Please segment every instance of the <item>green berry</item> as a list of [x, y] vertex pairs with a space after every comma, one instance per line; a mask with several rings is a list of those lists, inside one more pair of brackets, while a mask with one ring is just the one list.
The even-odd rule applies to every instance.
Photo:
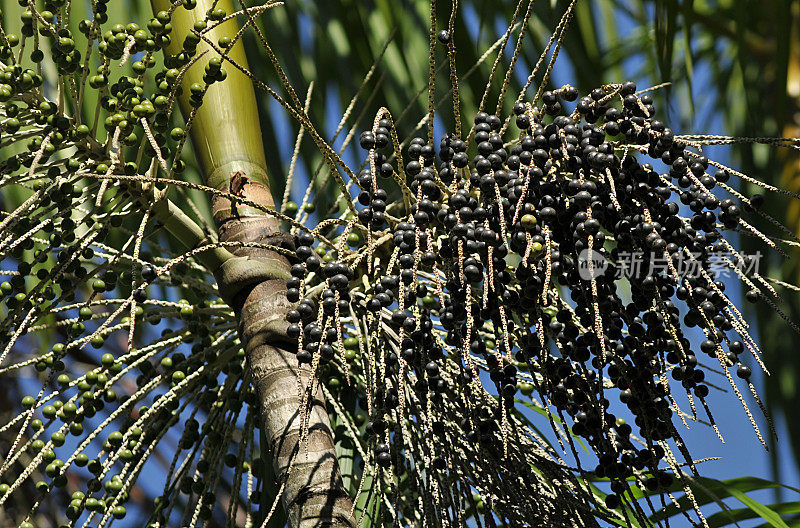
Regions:
[[354, 232], [350, 232], [347, 237], [347, 244], [351, 247], [355, 247], [353, 248], [360, 247], [363, 243], [363, 238], [360, 233]]
[[110, 433], [108, 437], [108, 441], [111, 445], [115, 447], [119, 447], [122, 443], [123, 439], [123, 435], [119, 431], [115, 431]]
[[524, 228], [529, 230], [534, 228], [537, 224], [537, 220], [535, 216], [531, 214], [526, 214], [521, 217], [520, 222]]

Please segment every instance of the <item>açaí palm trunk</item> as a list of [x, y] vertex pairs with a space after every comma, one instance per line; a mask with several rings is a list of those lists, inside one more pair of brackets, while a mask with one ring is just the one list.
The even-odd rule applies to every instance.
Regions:
[[[285, 295], [285, 280], [289, 277], [290, 262], [274, 250], [250, 247], [231, 247], [231, 251], [239, 258], [230, 259], [216, 275], [220, 292], [234, 309], [259, 401], [264, 432], [271, 443], [274, 469], [280, 484], [285, 484], [282, 499], [289, 525], [293, 528], [332, 526], [355, 527], [351, 500], [343, 486], [333, 442], [330, 422], [320, 393], [314, 394], [307, 440], [300, 442], [300, 386], [307, 386], [312, 371], [299, 367], [292, 351], [295, 345], [286, 335], [285, 316], [290, 307]], [[268, 208], [273, 207], [252, 81], [228, 62], [223, 62], [228, 79], [209, 85], [191, 126], [191, 139], [207, 185]], [[276, 219], [255, 208], [233, 202], [225, 197], [213, 196], [212, 207], [220, 241], [265, 244], [276, 246], [291, 246], [291, 237], [281, 231]], [[199, 0], [192, 12], [178, 6], [172, 14], [171, 53], [180, 53], [185, 37], [212, 6], [212, 0]], [[193, 110], [187, 101], [192, 83], [203, 83], [204, 68], [211, 57], [220, 55], [202, 41], [196, 51], [210, 50], [187, 70], [182, 80], [183, 92], [180, 105], [187, 118]], [[215, 45], [222, 36], [235, 37], [239, 27], [235, 19], [204, 33]], [[240, 40], [230, 50], [229, 57], [242, 67], [248, 67], [244, 51]], [[169, 0], [152, 0], [154, 11], [169, 10]], [[214, 5], [230, 14], [235, 10], [229, 0], [221, 0]], [[261, 504], [261, 508], [269, 508], [271, 504]]]

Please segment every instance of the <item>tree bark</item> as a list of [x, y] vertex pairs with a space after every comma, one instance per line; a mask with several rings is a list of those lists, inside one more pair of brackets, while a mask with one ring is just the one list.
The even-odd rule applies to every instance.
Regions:
[[[292, 349], [294, 345], [286, 336], [285, 314], [291, 307], [285, 296], [286, 287], [283, 280], [270, 279], [262, 281], [240, 292], [232, 303], [238, 319], [240, 333], [245, 347], [254, 385], [259, 396], [263, 426], [272, 447], [275, 472], [280, 482], [284, 484], [283, 501], [290, 526], [304, 528], [328, 526], [355, 527], [355, 521], [351, 513], [352, 501], [344, 489], [335, 452], [330, 422], [320, 390], [313, 394], [308, 421], [308, 435], [305, 441], [300, 442], [302, 424], [301, 415], [302, 394], [312, 378], [311, 369], [299, 367]], [[220, 227], [220, 239], [273, 244], [281, 238], [271, 218], [251, 218], [245, 219], [230, 219]], [[267, 258], [273, 263], [280, 261], [288, 272], [289, 263], [277, 253], [257, 250], [261, 255], [252, 255], [253, 249], [241, 248], [238, 255], [254, 258]]]
[[[291, 528], [331, 527], [355, 527], [351, 499], [344, 488], [335, 451], [330, 421], [321, 392], [317, 390], [309, 399], [308, 436], [301, 442], [302, 416], [302, 393], [312, 377], [311, 369], [298, 366], [294, 352], [296, 345], [286, 334], [286, 313], [292, 308], [285, 295], [290, 264], [285, 256], [274, 250], [249, 246], [230, 248], [236, 257], [226, 262], [216, 274], [221, 295], [229, 302], [235, 313], [258, 398], [263, 431], [270, 442], [278, 488], [283, 485], [282, 503]], [[254, 92], [250, 79], [228, 63], [223, 63], [228, 79], [208, 86], [203, 105], [196, 110], [191, 131], [192, 143], [207, 184], [220, 191], [233, 194], [265, 208], [274, 208], [270, 190]], [[215, 194], [212, 198], [212, 209], [220, 241], [291, 247], [291, 236], [282, 232], [276, 220], [257, 208]], [[179, 6], [172, 14], [171, 53], [179, 54], [185, 37], [212, 6], [223, 9], [229, 14], [235, 11], [230, 0], [200, 0], [191, 12]], [[196, 52], [209, 51], [186, 71], [181, 82], [184, 95], [179, 99], [185, 117], [193, 111], [187, 102], [192, 83], [203, 83], [204, 66], [218, 53], [202, 41]], [[233, 18], [204, 34], [214, 44], [224, 35], [232, 39], [240, 28]], [[229, 52], [229, 57], [246, 69], [247, 63], [242, 44], [239, 40]], [[152, 0], [154, 11], [169, 10], [169, 0]], [[269, 509], [272, 504], [261, 504], [261, 508]]]

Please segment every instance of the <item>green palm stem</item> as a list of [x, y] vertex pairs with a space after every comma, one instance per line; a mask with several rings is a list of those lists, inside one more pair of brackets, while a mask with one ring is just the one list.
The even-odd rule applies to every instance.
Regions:
[[[263, 431], [271, 444], [274, 469], [280, 484], [284, 484], [282, 500], [289, 525], [295, 528], [318, 526], [355, 526], [351, 500], [344, 488], [335, 451], [330, 422], [321, 393], [312, 394], [308, 423], [308, 437], [301, 442], [301, 401], [297, 384], [307, 386], [314, 373], [308, 368], [298, 366], [293, 350], [297, 344], [286, 335], [286, 313], [292, 308], [285, 295], [285, 280], [289, 275], [290, 263], [280, 252], [251, 244], [291, 247], [291, 236], [281, 231], [278, 221], [261, 209], [237, 203], [225, 196], [213, 195], [211, 201], [213, 214], [221, 242], [240, 242], [252, 246], [230, 248], [235, 257], [223, 263], [216, 275], [221, 295], [234, 310], [252, 374], [253, 384], [259, 396]], [[208, 52], [186, 71], [182, 79], [183, 94], [180, 101], [185, 118], [194, 113], [191, 129], [191, 140], [207, 185], [269, 209], [275, 207], [269, 185], [253, 84], [250, 79], [230, 64], [224, 63], [227, 79], [207, 86], [201, 107], [190, 106], [190, 87], [195, 83], [203, 84], [205, 64], [219, 54], [205, 42], [199, 42], [197, 53]], [[172, 54], [180, 53], [186, 36], [192, 32], [195, 22], [203, 20], [211, 7], [224, 9], [228, 14], [235, 12], [230, 0], [199, 0], [192, 12], [178, 6], [172, 15], [171, 43], [168, 50]], [[203, 33], [215, 45], [221, 37], [234, 38], [239, 28], [237, 21], [233, 19]], [[243, 44], [239, 41], [229, 49], [228, 58], [246, 69], [247, 65]], [[170, 10], [169, 0], [151, 0], [155, 12]], [[262, 508], [270, 508], [271, 504], [262, 502]]]

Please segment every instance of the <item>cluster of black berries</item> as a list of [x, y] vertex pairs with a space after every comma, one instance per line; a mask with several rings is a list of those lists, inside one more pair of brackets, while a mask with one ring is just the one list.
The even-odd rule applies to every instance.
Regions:
[[[372, 323], [365, 349], [385, 368], [386, 378], [375, 384], [375, 412], [367, 432], [376, 437], [378, 462], [386, 467], [392, 461], [382, 436], [399, 386], [407, 384], [417, 401], [428, 401], [446, 415], [446, 399], [463, 400], [470, 396], [477, 368], [487, 371], [502, 404], [491, 410], [484, 406], [457, 405], [466, 416], [450, 417], [465, 439], [495, 446], [501, 438], [503, 414], [513, 407], [515, 397], [535, 390], [559, 415], [571, 417], [573, 433], [584, 438], [599, 457], [595, 473], [612, 481], [606, 506], [616, 508], [635, 471], [645, 470], [652, 475], [644, 484], [653, 491], [670, 485], [672, 476], [664, 470], [662, 442], [677, 439], [670, 389], [663, 381], [665, 371], [694, 397], [702, 400], [710, 393], [696, 353], [704, 353], [747, 380], [752, 372], [739, 362], [745, 346], [736, 333], [745, 329], [711, 270], [714, 255], [730, 249], [717, 228], [736, 229], [742, 212], [733, 198], [720, 199], [711, 192], [729, 180], [729, 171], [712, 169], [707, 158], [694, 152], [655, 116], [653, 99], [628, 82], [594, 90], [579, 100], [572, 115], [564, 115], [564, 103], [577, 100], [577, 91], [570, 87], [542, 94], [543, 107], [519, 104], [514, 109], [519, 136], [506, 138], [501, 117], [479, 113], [472, 143], [445, 133], [437, 151], [419, 138], [410, 142], [403, 167], [409, 192], [415, 198], [406, 216], [390, 224], [392, 244], [372, 270], [359, 268], [369, 278], [366, 290], [350, 268], [334, 261], [320, 268], [310, 234], [299, 237], [296, 264], [288, 285], [291, 302], [300, 299], [300, 286], [314, 272], [317, 281], [326, 281], [322, 313], [308, 297], [290, 315], [292, 337], [303, 336], [299, 360], [307, 363], [318, 347], [334, 348], [334, 291], [339, 293], [340, 313], [354, 313]], [[365, 228], [384, 228], [387, 193], [377, 187], [373, 174], [389, 178], [395, 171], [381, 150], [390, 149], [390, 121], [383, 119], [375, 130], [361, 134], [361, 146], [371, 154], [371, 165], [359, 175], [358, 219]], [[634, 273], [624, 273], [630, 295], [620, 295], [620, 263], [629, 254], [640, 260]], [[614, 397], [633, 415], [636, 434], [645, 445], [633, 443], [634, 428], [611, 411]], [[685, 327], [699, 327], [707, 337], [696, 351], [684, 333]], [[587, 270], [587, 253], [601, 257], [608, 269]], [[663, 174], [642, 160], [648, 156], [670, 166]], [[396, 392], [391, 406], [386, 404], [387, 385]], [[691, 211], [685, 218], [675, 197]], [[732, 254], [730, 265], [740, 264], [742, 257]], [[348, 295], [348, 281], [360, 293]], [[341, 336], [356, 335], [344, 325]], [[441, 455], [434, 466], [447, 467]]]
[[[299, 338], [302, 332], [304, 339], [304, 346], [297, 356], [300, 363], [312, 363], [314, 354], [318, 351], [325, 362], [334, 357], [333, 343], [336, 343], [338, 334], [336, 325], [324, 326], [325, 321], [317, 321], [318, 311], [317, 303], [309, 298], [300, 299], [303, 280], [308, 272], [318, 272], [326, 281], [328, 287], [321, 292], [321, 305], [323, 317], [330, 320], [339, 313], [348, 315], [350, 303], [349, 285], [353, 277], [353, 271], [345, 264], [334, 261], [323, 264], [321, 258], [310, 248], [315, 239], [310, 233], [302, 233], [297, 238], [296, 254], [302, 263], [295, 263], [291, 269], [292, 278], [287, 281], [287, 297], [290, 302], [299, 302], [297, 309], [290, 311], [287, 317], [289, 322], [288, 335], [292, 338]], [[323, 327], [328, 329], [323, 334]]]

